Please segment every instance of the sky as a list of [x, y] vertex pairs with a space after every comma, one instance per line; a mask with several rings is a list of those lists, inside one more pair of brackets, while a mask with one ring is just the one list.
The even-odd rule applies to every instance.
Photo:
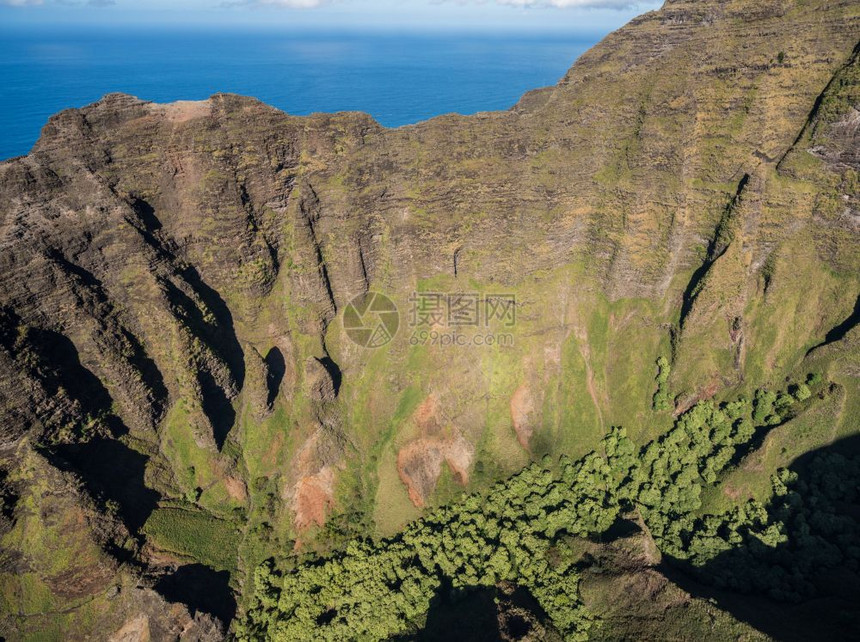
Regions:
[[283, 29], [332, 28], [504, 31], [544, 30], [574, 32], [604, 32], [621, 26], [637, 15], [661, 7], [661, 0], [183, 0], [0, 0], [0, 24], [3, 28], [26, 30], [44, 27], [73, 28], [77, 27], [160, 26], [182, 28], [225, 26]]

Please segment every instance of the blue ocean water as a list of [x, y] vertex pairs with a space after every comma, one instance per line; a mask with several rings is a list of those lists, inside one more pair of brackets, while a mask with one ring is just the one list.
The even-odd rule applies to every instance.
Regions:
[[276, 33], [272, 31], [198, 31], [190, 33], [176, 30], [100, 31], [67, 33], [45, 30], [35, 33], [0, 31], [0, 160], [28, 153], [48, 117], [61, 109], [86, 105], [111, 92], [120, 91], [158, 102], [204, 98], [221, 91], [253, 96], [292, 114], [303, 115], [320, 111], [361, 110], [369, 113], [385, 126], [395, 127], [453, 111], [464, 114], [511, 107], [525, 91], [557, 82], [580, 54], [597, 42], [604, 34], [537, 34], [329, 33]]

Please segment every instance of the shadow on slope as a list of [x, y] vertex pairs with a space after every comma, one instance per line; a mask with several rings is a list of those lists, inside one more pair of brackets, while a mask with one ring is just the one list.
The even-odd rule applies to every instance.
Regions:
[[[132, 533], [136, 533], [154, 509], [161, 496], [145, 486], [144, 475], [148, 457], [133, 450], [117, 439], [129, 430], [113, 412], [113, 399], [102, 381], [82, 364], [77, 348], [67, 336], [50, 330], [30, 329], [27, 336], [33, 360], [30, 375], [39, 380], [47, 393], [59, 405], [60, 413], [49, 405], [33, 399], [37, 415], [43, 423], [52, 426], [52, 435], [60, 434], [64, 438], [55, 438], [38, 448], [54, 467], [78, 476], [89, 494], [105, 508], [112, 502], [117, 515]], [[102, 428], [91, 434], [93, 424], [100, 424]]]
[[283, 354], [279, 348], [274, 347], [265, 355], [264, 362], [266, 367], [267, 407], [271, 408], [279, 393], [282, 382], [286, 373], [286, 363]]
[[90, 305], [103, 307], [106, 325], [101, 340], [110, 342], [113, 348], [139, 375], [149, 393], [148, 401], [152, 406], [149, 413], [156, 421], [162, 417], [168, 401], [168, 392], [162, 374], [153, 360], [148, 355], [141, 340], [113, 316], [115, 309], [105, 290], [103, 283], [89, 271], [70, 261], [58, 250], [52, 249], [47, 254], [48, 258], [57, 266], [61, 273], [70, 277], [83, 292], [77, 295], [82, 298], [91, 298], [98, 303]]
[[[188, 268], [183, 276], [203, 305], [199, 306], [196, 301], [168, 278], [161, 281], [166, 296], [172, 307], [174, 314], [193, 336], [200, 339], [211, 350], [195, 362], [196, 374], [200, 390], [202, 408], [212, 426], [214, 439], [219, 450], [223, 447], [224, 442], [235, 422], [236, 415], [231, 403], [231, 396], [243, 388], [245, 374], [243, 353], [236, 337], [232, 317], [223, 300], [215, 291], [205, 286], [194, 269]], [[225, 365], [230, 377], [220, 377], [220, 383], [214, 374]]]
[[132, 534], [136, 534], [156, 507], [161, 495], [146, 486], [144, 476], [148, 457], [113, 439], [99, 438], [86, 443], [58, 445], [46, 453], [51, 464], [61, 470], [74, 473], [80, 478], [89, 494], [104, 505], [109, 501], [115, 503], [117, 515]]
[[237, 605], [229, 584], [230, 574], [226, 571], [216, 571], [201, 564], [190, 564], [180, 567], [170, 574], [160, 578], [153, 588], [169, 602], [178, 602], [189, 606], [192, 616], [200, 611], [216, 617], [227, 626], [235, 616]]
[[818, 349], [836, 342], [842, 339], [855, 327], [860, 323], [860, 296], [858, 296], [852, 313], [842, 322], [830, 330], [826, 335], [823, 341], [809, 350], [807, 355]]
[[454, 589], [446, 578], [431, 603], [424, 629], [416, 634], [398, 639], [425, 642], [494, 642], [536, 639], [547, 640], [562, 639], [545, 630], [549, 619], [538, 603], [526, 589], [506, 584], [496, 587], [476, 587], [463, 590]]
[[[160, 258], [171, 264], [175, 270], [170, 278], [161, 275], [158, 279], [173, 314], [195, 339], [199, 339], [211, 351], [211, 355], [195, 364], [201, 391], [201, 405], [212, 426], [214, 439], [219, 451], [235, 422], [235, 413], [231, 406], [232, 398], [243, 389], [246, 374], [243, 350], [236, 334], [232, 313], [223, 297], [204, 281], [197, 269], [179, 260], [176, 253], [176, 243], [163, 235], [163, 226], [153, 206], [133, 193], [128, 203], [133, 215], [129, 220], [144, 240]], [[225, 366], [228, 377], [216, 375]]]
[[790, 487], [796, 494], [772, 498], [766, 508], [772, 522], [776, 517], [788, 525], [788, 540], [773, 546], [750, 536], [739, 545], [718, 555], [700, 568], [692, 568], [688, 562], [668, 558], [659, 568], [665, 576], [695, 597], [709, 600], [735, 617], [777, 640], [793, 641], [820, 640], [860, 640], [860, 572], [857, 552], [860, 548], [860, 434], [803, 455], [788, 468], [798, 477]]
[[236, 412], [233, 407], [230, 399], [208, 370], [201, 368], [197, 374], [197, 379], [200, 386], [201, 396], [201, 406], [204, 413], [209, 419], [213, 432], [213, 438], [219, 450], [221, 450], [236, 420]]

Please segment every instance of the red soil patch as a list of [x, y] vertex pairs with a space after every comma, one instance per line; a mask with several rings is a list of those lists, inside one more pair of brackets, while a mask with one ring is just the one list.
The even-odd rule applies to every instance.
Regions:
[[510, 401], [510, 411], [513, 424], [517, 437], [519, 443], [526, 451], [530, 450], [530, 440], [534, 432], [535, 417], [534, 419], [535, 404], [528, 384], [523, 383], [515, 391]]
[[428, 440], [422, 439], [411, 443], [401, 449], [398, 454], [397, 461], [398, 472], [401, 480], [407, 488], [410, 501], [417, 507], [423, 507], [426, 499], [433, 491], [441, 473], [444, 458], [438, 445]]
[[304, 530], [312, 526], [324, 526], [327, 513], [333, 504], [334, 472], [328, 467], [324, 467], [314, 475], [301, 478], [296, 486], [293, 507], [295, 515], [295, 524], [298, 530]]
[[337, 464], [339, 452], [326, 437], [322, 430], [317, 429], [307, 440], [295, 457], [293, 468], [296, 472], [297, 482], [285, 491], [285, 498], [290, 498], [296, 528], [301, 531], [311, 527], [324, 525], [327, 514], [334, 505], [334, 490]]
[[437, 434], [441, 431], [441, 426], [439, 420], [439, 403], [436, 395], [431, 394], [418, 406], [413, 415], [412, 419], [423, 435], [427, 436]]
[[397, 460], [398, 473], [407, 490], [410, 499], [416, 507], [423, 507], [435, 488], [442, 471], [443, 464], [447, 464], [459, 483], [465, 486], [469, 480], [469, 470], [474, 454], [473, 446], [453, 426], [446, 432], [443, 428], [444, 422], [440, 412], [438, 400], [433, 394], [419, 405], [411, 419], [422, 436], [404, 446], [398, 453]]
[[473, 457], [473, 447], [460, 434], [451, 437], [421, 438], [406, 445], [399, 451], [397, 460], [398, 472], [401, 480], [406, 486], [411, 501], [417, 507], [423, 507], [435, 488], [442, 471], [442, 464], [446, 463], [460, 485], [466, 485], [469, 480], [469, 470]]

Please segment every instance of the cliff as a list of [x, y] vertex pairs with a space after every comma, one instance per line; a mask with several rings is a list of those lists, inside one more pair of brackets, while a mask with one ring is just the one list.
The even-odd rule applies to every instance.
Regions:
[[[392, 534], [423, 509], [505, 477], [546, 454], [578, 456], [595, 447], [610, 426], [621, 425], [641, 444], [669, 428], [673, 416], [699, 399], [747, 393], [796, 373], [819, 370], [844, 393], [829, 433], [798, 440], [808, 450], [856, 432], [860, 226], [858, 141], [860, 6], [852, 0], [669, 0], [661, 10], [641, 16], [581, 57], [557, 86], [530, 93], [508, 112], [443, 116], [411, 126], [387, 130], [362, 113], [292, 117], [250, 98], [219, 94], [206, 101], [158, 105], [120, 94], [52, 117], [30, 155], [0, 164], [0, 462], [5, 487], [0, 632], [15, 638], [39, 630], [98, 632], [143, 627], [218, 633], [210, 614], [229, 620], [246, 583], [251, 568], [277, 551], [328, 550], [354, 534]], [[490, 328], [511, 335], [513, 346], [416, 345], [409, 315], [420, 292], [514, 297], [516, 324]], [[399, 308], [399, 334], [378, 350], [360, 347], [344, 332], [343, 312], [357, 296], [381, 292]], [[656, 361], [662, 355], [671, 363], [671, 409], [652, 411]], [[212, 604], [197, 604], [196, 581], [222, 589]], [[163, 600], [187, 604], [165, 617]]]

